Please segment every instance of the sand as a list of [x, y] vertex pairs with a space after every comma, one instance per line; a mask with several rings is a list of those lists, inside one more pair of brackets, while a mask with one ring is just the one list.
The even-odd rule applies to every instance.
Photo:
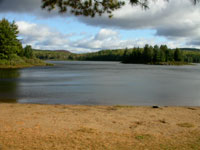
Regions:
[[0, 103], [0, 149], [3, 150], [79, 150], [162, 150], [178, 149], [183, 150], [200, 150], [200, 107], [163, 107], [156, 109], [151, 107], [119, 106], [104, 106], [54, 105], [24, 104], [10, 104]]

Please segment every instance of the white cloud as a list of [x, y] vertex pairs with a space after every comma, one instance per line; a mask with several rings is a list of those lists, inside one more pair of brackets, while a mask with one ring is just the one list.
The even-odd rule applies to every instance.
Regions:
[[95, 37], [96, 40], [103, 40], [109, 38], [113, 38], [118, 36], [118, 33], [116, 31], [105, 29], [101, 29], [97, 35]]
[[18, 25], [20, 33], [20, 37], [22, 37], [23, 38], [22, 43], [27, 45], [31, 45], [35, 48], [48, 49], [58, 49], [63, 48], [68, 49], [69, 47], [69, 36], [70, 38], [71, 34], [62, 34], [55, 30], [45, 26], [41, 25], [39, 25], [22, 21], [18, 22], [15, 23]]
[[[17, 22], [20, 30], [20, 34], [23, 38], [23, 44], [31, 44], [34, 48], [51, 49], [61, 49], [74, 50], [78, 52], [89, 51], [103, 49], [111, 49], [129, 47], [138, 46], [142, 46], [147, 43], [152, 44], [163, 44], [165, 43], [160, 42], [156, 42], [161, 36], [169, 40], [166, 44], [169, 44], [170, 47], [187, 47], [200, 47], [200, 20], [198, 19], [200, 15], [200, 4], [193, 6], [190, 0], [170, 0], [169, 3], [162, 0], [158, 0], [155, 2], [150, 2], [150, 9], [144, 10], [137, 6], [133, 7], [129, 5], [127, 5], [118, 11], [114, 12], [114, 16], [111, 20], [106, 16], [92, 18], [80, 17], [76, 19], [88, 25], [97, 26], [101, 27], [101, 30], [95, 35], [87, 37], [83, 34], [81, 37], [78, 32], [76, 36], [70, 33], [64, 34], [46, 26], [36, 24], [32, 23], [23, 22]], [[34, 0], [34, 2], [31, 0], [3, 0], [0, 4], [0, 13], [5, 12], [9, 12], [28, 13], [37, 16], [50, 16], [48, 17], [59, 15], [54, 12], [49, 14], [49, 13], [40, 9], [41, 1], [39, 0]], [[155, 35], [153, 39], [145, 38], [135, 39], [122, 40], [120, 33], [120, 29], [128, 30], [143, 29], [151, 29], [155, 31]], [[80, 40], [72, 40], [70, 36], [76, 37]]]
[[95, 36], [91, 36], [90, 38], [85, 38], [78, 40], [80, 41], [75, 41], [74, 45], [77, 47], [81, 47], [87, 49], [94, 50], [92, 51], [103, 49], [120, 49], [128, 47], [126, 48], [140, 47], [144, 47], [145, 44], [154, 45], [158, 45], [167, 44], [169, 47], [174, 48], [179, 47], [183, 47], [182, 42], [171, 41], [167, 41], [157, 42], [159, 41], [158, 38], [160, 37], [148, 38], [136, 38], [125, 40], [123, 40], [119, 32], [110, 29], [102, 28]]
[[[42, 49], [59, 50], [57, 49], [67, 50], [78, 53], [85, 52], [90, 52], [99, 50], [104, 49], [118, 49], [128, 47], [128, 48], [137, 47], [142, 47], [147, 43], [152, 45], [159, 44], [165, 44], [161, 42], [160, 43], [156, 43], [157, 40], [154, 38], [148, 39], [142, 38], [144, 39], [135, 39], [123, 40], [121, 37], [119, 32], [117, 31], [104, 28], [100, 30], [97, 34], [89, 36], [85, 33], [83, 34], [85, 35], [79, 34], [75, 34], [71, 33], [65, 34], [59, 32], [54, 29], [51, 28], [43, 25], [39, 25], [22, 21], [18, 22], [16, 22], [19, 28], [20, 33], [20, 37], [22, 37], [22, 41], [23, 45], [32, 45], [33, 48]], [[169, 43], [172, 47], [177, 44], [170, 42], [172, 43]], [[71, 40], [74, 39], [74, 36], [76, 40]]]
[[[191, 41], [190, 43], [194, 43], [193, 40], [200, 38], [200, 20], [198, 19], [200, 15], [200, 4], [195, 5], [197, 6], [192, 5], [191, 0], [170, 0], [169, 3], [162, 0], [158, 0], [155, 2], [151, 1], [149, 5], [151, 9], [143, 10], [139, 7], [134, 7], [127, 5], [114, 13], [114, 18], [110, 19], [106, 16], [101, 17], [97, 17], [93, 19], [89, 18], [82, 17], [78, 18], [83, 22], [89, 25], [93, 25], [102, 27], [107, 28], [114, 28], [130, 30], [139, 29], [152, 29], [156, 31], [155, 36], [162, 36], [171, 40], [175, 41], [183, 38], [185, 43], [188, 43], [187, 41]], [[194, 42], [197, 44], [198, 42]]]

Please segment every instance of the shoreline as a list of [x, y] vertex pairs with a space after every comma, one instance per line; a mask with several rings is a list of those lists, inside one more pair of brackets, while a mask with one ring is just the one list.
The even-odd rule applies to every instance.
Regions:
[[129, 150], [134, 149], [138, 150], [143, 149], [185, 149], [189, 150], [196, 149], [200, 149], [200, 107], [182, 106], [170, 106], [157, 108], [153, 108], [150, 106], [123, 106], [119, 105], [113, 106], [91, 105], [58, 105], [38, 104], [0, 103], [0, 150], [31, 150], [35, 149], [42, 150], [55, 149], [53, 150], [68, 149], [94, 149], [101, 150], [105, 149], [118, 150]]
[[14, 65], [16, 66], [8, 65], [0, 65], [0, 69], [20, 69], [34, 67], [47, 66], [54, 66], [54, 64], [44, 63], [46, 64], [38, 64], [34, 65], [30, 64], [24, 65]]
[[[20, 61], [10, 60], [1, 60], [0, 58], [0, 69], [17, 69], [28, 68], [32, 67], [45, 66], [54, 66], [54, 64], [46, 63], [46, 62], [39, 59], [34, 59], [36, 58], [30, 59], [24, 58], [23, 60], [22, 57]], [[4, 62], [1, 62], [2, 61]]]

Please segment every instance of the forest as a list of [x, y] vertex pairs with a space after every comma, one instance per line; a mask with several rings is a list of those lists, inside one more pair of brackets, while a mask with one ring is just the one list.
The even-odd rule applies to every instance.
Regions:
[[156, 45], [154, 47], [146, 44], [144, 48], [143, 49], [137, 48], [132, 49], [131, 53], [130, 51], [129, 53], [126, 49], [123, 56], [122, 62], [127, 63], [133, 63], [152, 64], [176, 64], [195, 63], [199, 63], [200, 61], [200, 53], [198, 52], [194, 52], [181, 50], [178, 48], [174, 49], [170, 49], [165, 45], [161, 45], [160, 47]]
[[169, 48], [165, 45], [157, 46], [159, 45], [151, 46], [147, 44], [142, 48], [138, 48], [140, 47], [128, 49], [107, 50], [103, 50], [96, 52], [79, 54], [71, 53], [68, 51], [48, 51], [36, 50], [34, 51], [34, 55], [38, 58], [46, 60], [69, 60], [90, 61], [119, 61], [123, 63], [127, 63], [146, 64], [152, 64], [171, 65], [175, 64], [177, 65], [195, 63], [200, 63], [200, 50], [196, 49], [191, 49], [185, 48], [181, 49], [177, 48], [175, 49], [171, 49]]
[[68, 51], [62, 50], [43, 50], [33, 49], [33, 55], [37, 58], [44, 60], [70, 60], [71, 55], [72, 55], [74, 54]]

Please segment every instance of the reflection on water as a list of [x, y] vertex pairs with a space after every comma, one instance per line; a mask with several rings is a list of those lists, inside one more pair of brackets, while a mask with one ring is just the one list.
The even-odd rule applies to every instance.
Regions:
[[175, 105], [200, 106], [200, 65], [188, 66], [159, 66], [151, 65], [129, 64], [122, 64], [118, 62], [82, 62], [74, 61], [68, 62], [49, 62], [55, 64], [55, 66], [50, 67], [36, 67], [17, 70], [0, 70], [0, 102], [7, 102], [30, 103], [57, 104], [70, 104], [93, 105]]
[[18, 96], [17, 89], [18, 83], [17, 78], [21, 77], [20, 76], [20, 74], [18, 70], [16, 69], [0, 69], [0, 102], [13, 103], [17, 102], [17, 94]]
[[9, 79], [16, 78], [20, 77], [20, 74], [18, 70], [16, 69], [0, 69], [0, 79]]

